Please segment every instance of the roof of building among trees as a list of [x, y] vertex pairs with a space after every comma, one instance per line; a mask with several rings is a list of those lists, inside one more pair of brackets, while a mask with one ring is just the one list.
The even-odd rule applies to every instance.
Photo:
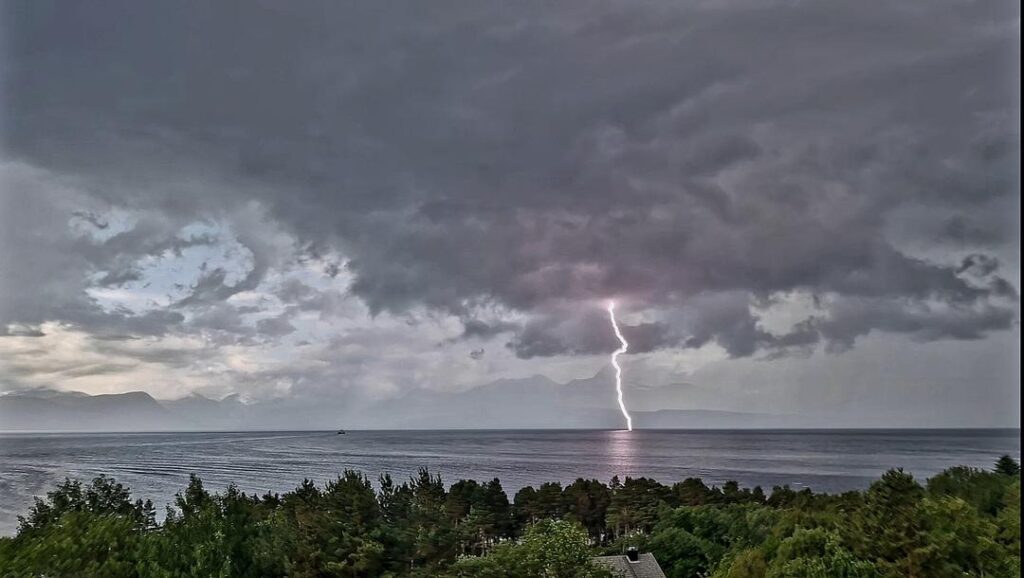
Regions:
[[603, 556], [593, 558], [593, 562], [609, 569], [618, 578], [667, 578], [652, 553], [641, 553], [636, 561], [632, 561], [625, 555]]

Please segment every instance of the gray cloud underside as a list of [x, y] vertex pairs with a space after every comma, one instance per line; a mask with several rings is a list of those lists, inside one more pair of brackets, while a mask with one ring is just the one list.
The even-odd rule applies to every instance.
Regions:
[[[104, 312], [81, 293], [89, 284], [115, 286], [137, 278], [137, 259], [211, 239], [180, 237], [180, 227], [196, 219], [226, 218], [253, 201], [308, 254], [343, 254], [354, 279], [351, 291], [377, 313], [425, 306], [461, 316], [468, 340], [509, 333], [509, 346], [521, 357], [606, 351], [615, 347], [596, 299], [619, 298], [625, 310], [659, 317], [624, 328], [635, 352], [718, 343], [733, 357], [803, 348], [821, 342], [840, 351], [871, 331], [901, 332], [915, 339], [975, 339], [1016, 324], [1016, 290], [1001, 271], [1018, 255], [1019, 120], [1013, 74], [1018, 62], [1019, 21], [1014, 3], [764, 3], [598, 2], [290, 4], [146, 4], [115, 2], [74, 6], [37, 0], [5, 3], [4, 130], [7, 154], [35, 165], [87, 176], [96, 212], [76, 213], [88, 226], [106, 228], [101, 212], [116, 206], [146, 211], [154, 217], [89, 248], [60, 236], [76, 209], [13, 186], [3, 208], [6, 276], [0, 322], [30, 324], [56, 318], [101, 332], [150, 334], [215, 327], [243, 333], [237, 311], [221, 305], [233, 294], [258, 286], [277, 259], [256, 225], [235, 230], [253, 258], [247, 274], [230, 283], [224, 270], [207, 270], [187, 295], [161, 313]], [[821, 308], [780, 334], [763, 329], [755, 305], [795, 291], [821, 299]], [[329, 296], [282, 288], [290, 312], [328, 307]], [[294, 330], [287, 314], [243, 331], [275, 339]], [[906, 247], [926, 243], [937, 252], [922, 257]], [[182, 310], [199, 311], [191, 329], [183, 326]], [[527, 320], [506, 318], [499, 311], [525, 313]]]

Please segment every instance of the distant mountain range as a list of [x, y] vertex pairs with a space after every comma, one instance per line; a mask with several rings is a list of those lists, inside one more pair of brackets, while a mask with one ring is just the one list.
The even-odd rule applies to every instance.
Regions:
[[156, 430], [175, 429], [179, 424], [172, 413], [146, 393], [140, 392], [91, 396], [75, 392], [62, 393], [50, 390], [38, 391], [9, 393], [0, 398], [0, 430], [80, 430], [93, 431]]
[[[175, 400], [157, 400], [143, 391], [98, 395], [42, 389], [16, 391], [0, 396], [0, 431], [162, 431], [272, 429], [409, 429], [462, 428], [487, 429], [544, 428], [623, 428], [623, 419], [614, 402], [614, 388], [609, 371], [602, 371], [593, 377], [560, 384], [542, 376], [500, 380], [461, 392], [443, 393], [416, 390], [404, 396], [355, 408], [316, 399], [290, 398], [244, 404], [236, 394], [217, 401], [198, 394]], [[630, 386], [626, 396], [636, 428], [748, 428], [825, 427], [829, 425], [791, 416], [734, 412], [700, 408], [712, 398], [706, 390], [688, 383], [658, 387]]]
[[[509, 429], [520, 428], [622, 428], [625, 422], [616, 405], [613, 378], [610, 370], [603, 370], [591, 378], [579, 379], [562, 384], [540, 375], [519, 379], [504, 379], [457, 393], [443, 393], [419, 391], [379, 404], [369, 412], [375, 422], [361, 427], [428, 429], [442, 427]], [[743, 413], [701, 408], [714, 397], [698, 386], [683, 383], [656, 387], [631, 384], [626, 390], [625, 397], [636, 427], [665, 428], [711, 428], [784, 427], [793, 417]]]

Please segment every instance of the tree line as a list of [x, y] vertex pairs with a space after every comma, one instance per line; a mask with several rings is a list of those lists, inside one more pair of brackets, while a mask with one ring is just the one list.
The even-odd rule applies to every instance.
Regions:
[[556, 481], [522, 489], [510, 501], [499, 480], [459, 480], [447, 488], [440, 477], [424, 470], [401, 484], [384, 474], [375, 485], [360, 472], [346, 471], [321, 487], [307, 479], [285, 494], [247, 494], [232, 486], [212, 494], [195, 475], [159, 522], [152, 502], [132, 499], [129, 489], [104, 475], [86, 483], [66, 478], [20, 518], [16, 536], [0, 539], [0, 576], [153, 577], [453, 577], [602, 577], [608, 572], [589, 563], [591, 556], [621, 552], [630, 545], [654, 553], [668, 576], [730, 578], [1020, 576], [1020, 474], [1018, 462], [1005, 455], [991, 471], [957, 466], [921, 483], [902, 470], [890, 470], [866, 490], [832, 495], [777, 486], [769, 492], [729, 482], [714, 488], [693, 477], [667, 486], [649, 478], [613, 478], [608, 484], [583, 478], [565, 486]]

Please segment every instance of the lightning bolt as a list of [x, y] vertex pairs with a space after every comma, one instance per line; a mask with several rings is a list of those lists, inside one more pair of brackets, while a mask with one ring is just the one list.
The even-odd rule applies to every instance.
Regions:
[[622, 370], [617, 359], [620, 354], [625, 353], [628, 349], [628, 343], [623, 336], [618, 326], [615, 316], [615, 301], [608, 301], [607, 309], [614, 332], [621, 344], [621, 347], [611, 354], [611, 362], [616, 372], [616, 383], [617, 401], [622, 414], [625, 417], [628, 431], [632, 431], [632, 421], [623, 400], [622, 379]]

